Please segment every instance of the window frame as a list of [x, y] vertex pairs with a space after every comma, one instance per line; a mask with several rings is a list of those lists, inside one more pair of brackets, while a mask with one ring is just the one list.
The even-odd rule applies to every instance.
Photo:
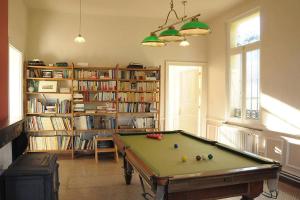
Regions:
[[[262, 124], [261, 105], [261, 52], [262, 33], [261, 29], [262, 25], [260, 19], [260, 40], [252, 43], [236, 47], [231, 47], [231, 27], [232, 23], [252, 15], [259, 12], [261, 18], [261, 13], [260, 8], [255, 8], [236, 17], [231, 19], [232, 20], [227, 21], [226, 28], [227, 35], [226, 39], [227, 45], [226, 66], [226, 108], [225, 113], [226, 121], [239, 124], [243, 124], [250, 125], [259, 126]], [[260, 114], [258, 119], [246, 119], [246, 83], [247, 82], [246, 77], [246, 64], [247, 60], [246, 56], [247, 52], [257, 49], [260, 51], [259, 68], [259, 114]], [[231, 55], [241, 54], [241, 65], [242, 63], [241, 70], [241, 86], [242, 90], [241, 99], [241, 117], [239, 118], [231, 116]]]
[[[24, 60], [24, 53], [17, 48], [10, 42], [8, 44], [8, 48], [10, 52], [10, 48], [14, 49], [14, 51], [18, 52], [21, 56], [20, 76], [21, 90], [21, 98], [20, 103], [21, 101], [20, 109], [21, 107], [21, 112], [19, 116], [14, 116], [14, 118], [12, 118], [11, 111], [12, 113], [11, 106], [11, 90], [10, 79], [11, 73], [10, 75], [11, 70], [10, 68], [11, 66], [9, 61], [8, 66], [8, 86], [9, 84], [8, 93], [8, 117], [11, 123], [12, 122], [16, 122], [20, 120], [24, 119], [24, 81], [24, 64], [23, 66]], [[10, 59], [9, 57], [8, 59]]]

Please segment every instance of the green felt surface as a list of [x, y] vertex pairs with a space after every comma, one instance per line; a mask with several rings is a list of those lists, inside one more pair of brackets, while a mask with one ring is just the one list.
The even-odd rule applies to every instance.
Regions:
[[[189, 174], [220, 170], [226, 170], [259, 166], [260, 163], [246, 157], [221, 149], [217, 147], [186, 136], [181, 134], [173, 133], [175, 134], [164, 134], [163, 140], [150, 139], [143, 135], [139, 135], [121, 136], [122, 141], [141, 159], [142, 159], [147, 166], [150, 167], [157, 176], [169, 176]], [[198, 155], [207, 155], [211, 153], [215, 157], [211, 160], [201, 161], [196, 161], [195, 157]], [[181, 161], [182, 156], [186, 156], [188, 161], [184, 162]], [[175, 150], [174, 143], [178, 144], [179, 148]]]

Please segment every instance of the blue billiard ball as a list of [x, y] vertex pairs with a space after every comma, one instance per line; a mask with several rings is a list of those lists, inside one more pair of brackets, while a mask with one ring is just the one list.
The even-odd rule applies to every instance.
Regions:
[[177, 149], [178, 148], [178, 144], [174, 144], [174, 148]]
[[213, 159], [213, 155], [211, 154], [209, 154], [208, 157], [209, 160]]

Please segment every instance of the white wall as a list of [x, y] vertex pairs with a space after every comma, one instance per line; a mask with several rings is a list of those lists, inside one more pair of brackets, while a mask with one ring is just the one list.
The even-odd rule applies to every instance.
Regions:
[[112, 17], [97, 15], [83, 15], [82, 28], [82, 35], [86, 38], [86, 43], [82, 44], [77, 44], [73, 41], [78, 33], [78, 15], [74, 14], [47, 11], [31, 9], [29, 17], [27, 54], [29, 59], [38, 58], [48, 63], [54, 63], [58, 61], [67, 61], [70, 63], [87, 62], [91, 65], [102, 66], [115, 66], [119, 64], [126, 67], [130, 62], [139, 62], [146, 66], [157, 65], [162, 65], [162, 82], [161, 87], [162, 91], [161, 106], [161, 124], [164, 124], [164, 109], [163, 105], [164, 99], [163, 95], [165, 86], [164, 82], [165, 68], [165, 61], [190, 61], [207, 62], [207, 37], [194, 37], [190, 38], [191, 46], [183, 48], [178, 46], [178, 44], [172, 44], [162, 48], [144, 47], [139, 43], [152, 31], [164, 22], [164, 19], [135, 18], [131, 17]]
[[28, 22], [27, 24], [28, 18], [28, 10], [23, 0], [10, 0], [8, 1], [9, 5], [8, 14], [9, 14], [8, 18], [9, 18], [8, 22], [8, 26], [9, 42], [15, 47], [22, 52], [25, 53], [27, 37], [27, 28]]
[[83, 15], [82, 34], [86, 39], [86, 43], [82, 44], [77, 44], [73, 41], [78, 33], [78, 15], [74, 14], [53, 12], [40, 10], [30, 10], [28, 42], [28, 54], [29, 58], [39, 58], [47, 62], [46, 63], [66, 60], [71, 62], [84, 61], [88, 62], [92, 65], [113, 66], [117, 64], [126, 65], [131, 61], [140, 62], [149, 65], [156, 65], [163, 64], [164, 60], [195, 60], [206, 61], [206, 43], [204, 38], [192, 38], [192, 45], [187, 48], [178, 47], [174, 43], [168, 47], [160, 48], [142, 47], [140, 43], [143, 39], [146, 36], [159, 25], [164, 21], [145, 18], [117, 17], [110, 17], [98, 15]]
[[213, 32], [209, 37], [208, 46], [209, 80], [208, 93], [208, 118], [226, 120], [226, 46], [227, 42], [226, 27], [226, 23], [230, 20], [254, 8], [260, 7], [261, 14], [261, 81], [262, 103], [262, 125], [268, 129], [274, 131], [283, 132], [300, 135], [300, 78], [300, 58], [299, 60], [300, 52], [300, 28], [296, 22], [300, 17], [300, 1], [296, 0], [277, 0], [276, 2], [269, 0], [246, 1], [246, 2], [221, 15], [210, 22]]

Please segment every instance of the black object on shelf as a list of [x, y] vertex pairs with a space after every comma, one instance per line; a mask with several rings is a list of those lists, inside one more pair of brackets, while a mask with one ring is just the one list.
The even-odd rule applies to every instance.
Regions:
[[67, 67], [68, 65], [68, 63], [66, 62], [58, 62], [57, 61], [56, 66], [61, 67]]
[[55, 154], [41, 153], [29, 153], [31, 154], [26, 154], [19, 157], [4, 173], [5, 195], [6, 199], [13, 200], [58, 200], [59, 181], [58, 172], [58, 168], [57, 157]]
[[130, 64], [126, 67], [128, 68], [135, 69], [143, 69], [143, 65], [138, 63], [134, 63], [133, 62], [129, 63]]

